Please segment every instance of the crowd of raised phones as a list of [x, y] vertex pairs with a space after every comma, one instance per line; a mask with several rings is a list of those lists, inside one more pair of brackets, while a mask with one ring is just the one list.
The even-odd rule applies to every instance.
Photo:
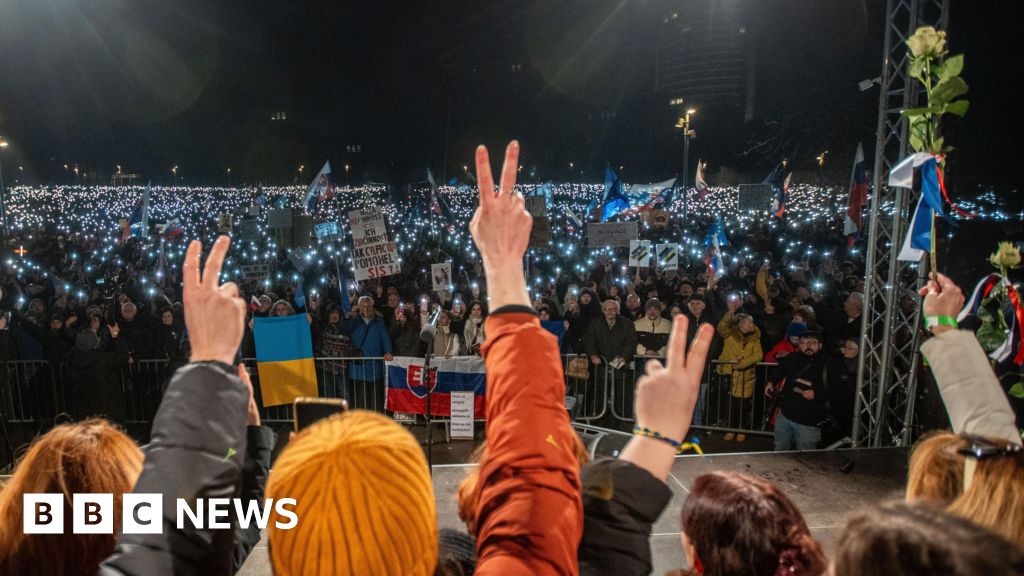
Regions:
[[[519, 194], [496, 193], [485, 149], [476, 152], [481, 201], [470, 228], [481, 257], [482, 280], [459, 282], [455, 294], [435, 294], [438, 305], [451, 309], [430, 348], [436, 354], [479, 353], [487, 367], [486, 440], [472, 474], [459, 486], [459, 510], [467, 531], [439, 530], [430, 475], [421, 446], [404, 428], [381, 415], [357, 410], [330, 417], [295, 435], [271, 467], [272, 432], [261, 424], [247, 373], [234, 363], [248, 336], [248, 315], [307, 313], [318, 340], [347, 329], [353, 347], [360, 347], [358, 330], [377, 324], [379, 350], [361, 349], [362, 356], [415, 355], [426, 351], [410, 336], [423, 317], [420, 287], [369, 285], [346, 316], [339, 303], [307, 294], [302, 308], [285, 286], [277, 299], [266, 293], [254, 302], [232, 282], [221, 283], [229, 238], [218, 238], [203, 261], [201, 242], [192, 241], [179, 270], [167, 270], [161, 297], [141, 298], [129, 275], [115, 291], [80, 297], [47, 284], [4, 283], [3, 359], [47, 357], [88, 373], [81, 356], [91, 354], [108, 364], [163, 358], [180, 361], [153, 424], [150, 443], [141, 449], [109, 420], [92, 418], [58, 426], [35, 440], [0, 491], [0, 574], [233, 574], [261, 536], [254, 529], [215, 530], [175, 525], [175, 498], [296, 498], [297, 526], [289, 531], [269, 526], [267, 536], [274, 574], [648, 574], [651, 569], [650, 529], [670, 501], [669, 471], [690, 425], [709, 358], [726, 360], [723, 370], [741, 371], [773, 354], [788, 381], [780, 418], [793, 417], [792, 441], [806, 441], [796, 397], [813, 403], [817, 384], [799, 369], [823, 351], [848, 361], [850, 342], [856, 342], [863, 305], [857, 264], [825, 260], [781, 271], [770, 262], [739, 262], [718, 280], [698, 265], [675, 273], [641, 275], [626, 285], [612, 281], [615, 263], [600, 262], [588, 277], [563, 279], [530, 293], [522, 264], [532, 221]], [[973, 334], [939, 323], [922, 347], [949, 413], [951, 429], [921, 438], [911, 452], [905, 497], [851, 513], [829, 556], [783, 489], [754, 474], [714, 472], [698, 477], [689, 489], [678, 520], [688, 564], [680, 573], [718, 575], [907, 575], [916, 574], [995, 575], [1024, 573], [1024, 456], [1014, 414]], [[618, 458], [589, 462], [566, 412], [562, 353], [583, 354], [594, 365], [651, 356], [635, 386], [636, 433]], [[165, 500], [162, 534], [24, 535], [22, 494], [62, 491], [70, 518], [71, 493], [160, 493]], [[907, 306], [923, 305], [926, 316], [957, 316], [964, 296], [948, 278], [938, 274]], [[507, 149], [500, 190], [513, 190], [519, 144]], [[751, 394], [745, 380], [733, 373], [731, 394], [741, 399]]]

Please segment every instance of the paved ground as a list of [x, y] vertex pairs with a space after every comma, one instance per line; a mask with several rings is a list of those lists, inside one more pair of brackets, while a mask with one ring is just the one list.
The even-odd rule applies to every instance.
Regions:
[[[675, 496], [653, 529], [652, 546], [654, 557], [654, 574], [662, 574], [670, 569], [684, 567], [685, 561], [679, 534], [679, 515], [689, 487], [697, 476], [715, 470], [726, 470], [757, 474], [777, 484], [791, 497], [804, 514], [813, 532], [830, 552], [842, 525], [844, 516], [858, 507], [901, 496], [906, 477], [907, 453], [905, 449], [856, 449], [852, 450], [795, 453], [746, 453], [680, 457], [674, 465], [669, 484]], [[434, 465], [434, 480], [439, 526], [460, 528], [454, 500], [455, 490], [465, 473], [465, 465]], [[271, 571], [265, 542], [261, 542], [240, 572], [240, 576], [270, 576]], [[463, 442], [452, 445], [434, 447], [436, 462], [472, 450], [473, 442]], [[845, 474], [840, 468], [847, 459], [855, 465]]]

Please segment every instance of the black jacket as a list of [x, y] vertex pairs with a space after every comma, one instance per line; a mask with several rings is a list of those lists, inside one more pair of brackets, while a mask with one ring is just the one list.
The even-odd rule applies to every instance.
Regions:
[[233, 498], [238, 493], [247, 446], [247, 410], [249, 390], [230, 366], [212, 362], [188, 364], [177, 371], [170, 382], [152, 426], [151, 443], [146, 455], [142, 472], [134, 488], [134, 493], [158, 493], [163, 495], [163, 533], [149, 535], [121, 534], [113, 555], [106, 559], [97, 572], [97, 576], [141, 576], [202, 575], [221, 576], [231, 573], [235, 555], [233, 531], [227, 530], [200, 530], [191, 528], [187, 520], [182, 530], [176, 529], [176, 499], [181, 498], [193, 503], [200, 498]]
[[[830, 395], [827, 372], [829, 361], [823, 352], [811, 357], [797, 351], [781, 359], [779, 364], [772, 373], [770, 380], [777, 385], [784, 379], [785, 383], [780, 400], [781, 413], [788, 419], [796, 423], [809, 426], [816, 426], [825, 419], [828, 413], [827, 408]], [[814, 398], [808, 401], [801, 392], [808, 390], [814, 391]]]
[[585, 337], [585, 348], [588, 356], [599, 355], [609, 362], [616, 357], [620, 357], [631, 362], [636, 351], [637, 339], [633, 321], [623, 316], [618, 316], [613, 327], [609, 328], [607, 321], [602, 316], [592, 320], [589, 325]]
[[625, 461], [614, 459], [600, 459], [589, 464], [581, 469], [582, 497], [584, 512], [584, 530], [578, 553], [580, 576], [613, 575], [622, 576], [651, 574], [652, 558], [649, 540], [653, 525], [670, 501], [672, 494], [668, 486], [643, 469]]
[[[246, 434], [247, 438], [245, 457], [243, 467], [240, 498], [247, 509], [250, 501], [255, 502], [255, 506], [262, 508], [264, 500], [264, 492], [269, 472], [275, 439], [274, 433], [268, 426], [248, 426]], [[260, 540], [260, 531], [255, 522], [251, 522], [247, 528], [236, 527], [233, 562], [233, 574], [241, 569], [252, 550]]]

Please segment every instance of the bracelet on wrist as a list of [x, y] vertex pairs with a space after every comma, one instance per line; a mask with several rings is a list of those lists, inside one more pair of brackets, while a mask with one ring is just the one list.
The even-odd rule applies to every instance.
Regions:
[[636, 425], [634, 425], [632, 432], [634, 435], [656, 439], [671, 445], [674, 449], [679, 450], [682, 444], [682, 442], [667, 437], [658, 432], [658, 431]]
[[925, 316], [925, 325], [928, 330], [940, 326], [946, 326], [954, 328], [959, 327], [956, 319], [950, 316]]

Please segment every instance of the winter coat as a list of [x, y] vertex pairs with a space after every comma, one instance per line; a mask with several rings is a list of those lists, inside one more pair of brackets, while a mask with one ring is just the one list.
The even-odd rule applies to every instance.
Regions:
[[652, 557], [649, 539], [653, 524], [671, 500], [672, 494], [668, 486], [645, 470], [627, 461], [607, 458], [592, 462], [581, 470], [581, 480], [583, 487], [584, 529], [578, 552], [581, 576], [594, 576], [612, 574], [617, 576], [646, 575], [652, 571]]
[[724, 363], [718, 365], [717, 371], [721, 375], [732, 375], [732, 383], [730, 394], [736, 398], [752, 398], [756, 380], [756, 366], [761, 360], [763, 355], [760, 339], [760, 330], [755, 326], [753, 332], [745, 335], [740, 331], [736, 323], [732, 312], [727, 312], [720, 321], [717, 328], [719, 336], [723, 339], [723, 349], [718, 359]]
[[102, 563], [95, 576], [160, 576], [176, 574], [217, 575], [231, 574], [236, 552], [232, 530], [198, 530], [187, 521], [177, 530], [173, 515], [179, 498], [192, 502], [203, 499], [235, 497], [240, 487], [247, 448], [247, 408], [250, 390], [238, 377], [233, 367], [217, 362], [192, 363], [178, 370], [172, 378], [153, 423], [149, 445], [141, 474], [132, 493], [162, 495], [165, 516], [161, 534], [121, 534], [113, 554]]
[[1014, 414], [1004, 392], [989, 363], [988, 358], [972, 332], [951, 330], [929, 339], [921, 346], [921, 351], [930, 365], [950, 419], [954, 431], [959, 434], [973, 434], [1005, 439], [1019, 445], [1021, 441]]
[[588, 356], [598, 355], [609, 362], [618, 356], [630, 362], [636, 350], [637, 338], [633, 322], [622, 316], [617, 317], [614, 325], [610, 329], [607, 322], [603, 316], [590, 321], [585, 337], [585, 349]]
[[[367, 323], [358, 313], [347, 321], [346, 326], [349, 330], [356, 353], [366, 357], [381, 357], [392, 352], [392, 347], [386, 326], [381, 316], [376, 315]], [[349, 374], [352, 379], [362, 381], [375, 381], [382, 380], [384, 376], [384, 370], [383, 363], [379, 360], [370, 360], [366, 361], [352, 361], [349, 366]]]
[[543, 329], [533, 311], [525, 306], [506, 306], [492, 313], [486, 321], [488, 338], [482, 349], [487, 375], [488, 395], [486, 413], [487, 454], [480, 466], [479, 483], [480, 489], [476, 529], [478, 557], [476, 575], [481, 576], [520, 574], [569, 575], [578, 573], [577, 552], [583, 529], [583, 521], [578, 462], [571, 449], [575, 439], [564, 405], [565, 386], [555, 337]]

